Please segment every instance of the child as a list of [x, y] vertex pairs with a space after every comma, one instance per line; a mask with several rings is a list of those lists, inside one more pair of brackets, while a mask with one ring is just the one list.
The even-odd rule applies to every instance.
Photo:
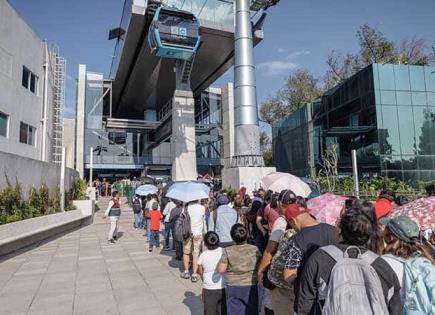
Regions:
[[203, 287], [202, 294], [204, 305], [204, 315], [226, 315], [226, 303], [223, 276], [215, 270], [222, 255], [222, 249], [219, 245], [219, 237], [217, 233], [213, 232], [207, 232], [204, 238], [204, 243], [207, 250], [201, 254], [198, 261], [199, 269], [199, 273], [203, 280]]
[[235, 244], [223, 249], [223, 253], [217, 268], [218, 272], [225, 273], [227, 314], [253, 315], [258, 315], [257, 269], [262, 256], [259, 251], [254, 245], [247, 244], [248, 232], [246, 228], [241, 224], [235, 224], [231, 229], [231, 237]]
[[159, 242], [160, 220], [162, 219], [162, 215], [160, 211], [158, 209], [158, 204], [157, 202], [153, 202], [150, 210], [147, 214], [147, 218], [149, 219], [150, 230], [149, 241], [149, 252], [153, 252], [153, 247], [159, 248], [160, 244]]

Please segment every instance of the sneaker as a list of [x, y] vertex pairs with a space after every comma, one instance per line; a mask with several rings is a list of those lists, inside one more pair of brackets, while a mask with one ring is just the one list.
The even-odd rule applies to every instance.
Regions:
[[198, 274], [192, 274], [191, 279], [192, 282], [194, 283], [198, 282], [200, 278]]
[[169, 246], [165, 246], [164, 249], [164, 250], [169, 251], [170, 249], [170, 247]]
[[190, 277], [190, 275], [188, 271], [183, 271], [185, 272], [181, 273], [180, 277], [184, 279], [189, 279]]
[[117, 238], [119, 237], [115, 236], [112, 238], [116, 241], [119, 239]]
[[151, 248], [150, 247], [149, 252], [153, 252], [153, 249]]

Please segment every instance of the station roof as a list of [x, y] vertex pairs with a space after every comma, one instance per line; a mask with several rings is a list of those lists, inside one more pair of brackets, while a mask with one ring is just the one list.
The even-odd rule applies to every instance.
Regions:
[[[162, 59], [152, 54], [147, 40], [149, 25], [152, 18], [154, 7], [151, 1], [140, 0], [126, 1], [120, 27], [125, 31], [117, 42], [111, 73], [113, 80], [112, 91], [113, 112], [115, 117], [124, 118], [143, 119], [144, 110], [151, 109], [158, 110], [172, 98], [175, 87], [174, 60], [168, 59]], [[203, 1], [191, 0], [190, 7], [182, 8], [186, 10], [192, 8], [192, 13], [196, 14], [201, 23], [200, 32], [203, 42], [195, 57], [191, 77], [191, 84], [192, 90], [196, 95], [208, 87], [234, 64], [233, 4], [229, 1], [209, 0], [208, 8], [200, 8], [199, 15], [195, 13], [194, 3], [203, 3]], [[263, 38], [262, 30], [256, 30], [254, 34], [254, 44], [258, 44]]]

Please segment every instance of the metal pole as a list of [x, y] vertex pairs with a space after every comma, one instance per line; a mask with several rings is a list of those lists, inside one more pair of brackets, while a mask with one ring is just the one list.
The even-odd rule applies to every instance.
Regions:
[[235, 0], [235, 51], [234, 74], [234, 91], [235, 135], [235, 153], [231, 165], [232, 167], [247, 166], [264, 166], [264, 162], [260, 151], [258, 110], [257, 106], [256, 87], [255, 69], [253, 53], [253, 38], [252, 27], [250, 17], [250, 0]]
[[354, 148], [351, 153], [352, 153], [352, 164], [354, 181], [355, 191], [355, 197], [359, 198], [360, 194], [359, 193], [359, 184], [358, 175], [357, 158], [356, 151]]
[[43, 66], [44, 70], [44, 80], [43, 103], [43, 115], [42, 122], [43, 120], [42, 133], [42, 146], [41, 151], [42, 149], [41, 159], [46, 162], [48, 161], [47, 156], [47, 131], [48, 125], [47, 127], [48, 117], [48, 85], [49, 57], [48, 46], [46, 41], [44, 42], [45, 54], [45, 61]]
[[92, 187], [93, 170], [93, 148], [91, 145], [90, 150], [90, 168], [89, 183], [89, 187]]
[[61, 202], [61, 212], [64, 212], [65, 210], [65, 168], [66, 152], [66, 148], [62, 146], [61, 168], [60, 184]]

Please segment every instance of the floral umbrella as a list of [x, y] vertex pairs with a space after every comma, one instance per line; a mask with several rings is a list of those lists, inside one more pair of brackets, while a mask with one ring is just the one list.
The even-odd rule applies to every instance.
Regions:
[[407, 216], [415, 220], [419, 225], [420, 229], [424, 231], [430, 229], [435, 228], [435, 196], [431, 197], [421, 198], [406, 204], [393, 210], [393, 211], [389, 217]]
[[335, 225], [345, 204], [346, 197], [330, 193], [326, 193], [318, 197], [310, 199], [307, 204], [311, 214], [313, 215], [320, 221], [328, 224]]

